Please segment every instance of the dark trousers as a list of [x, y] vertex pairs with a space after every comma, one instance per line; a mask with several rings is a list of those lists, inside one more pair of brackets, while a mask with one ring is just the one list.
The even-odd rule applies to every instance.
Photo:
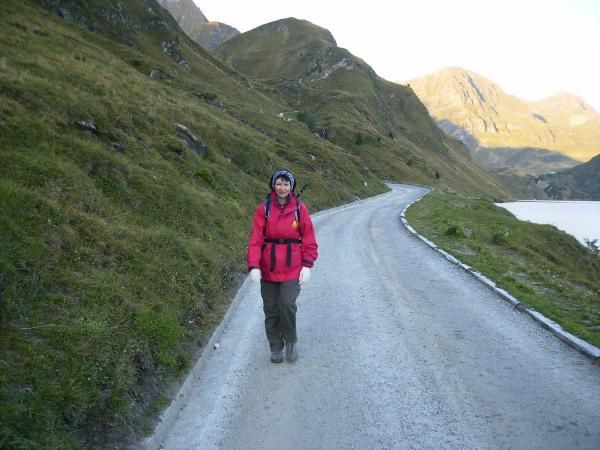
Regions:
[[287, 342], [296, 342], [297, 338], [296, 331], [296, 315], [297, 309], [296, 300], [300, 292], [300, 287], [297, 280], [282, 282], [273, 282], [261, 280], [261, 293], [263, 300], [263, 308], [265, 316], [265, 331], [272, 351], [277, 351], [282, 349], [284, 345], [284, 340]]

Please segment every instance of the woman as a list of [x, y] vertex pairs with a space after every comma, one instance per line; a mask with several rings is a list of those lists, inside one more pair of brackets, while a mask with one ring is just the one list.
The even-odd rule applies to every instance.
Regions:
[[253, 225], [248, 245], [247, 264], [251, 279], [260, 284], [265, 318], [265, 328], [271, 351], [271, 362], [278, 363], [283, 362], [283, 350], [285, 346], [286, 358], [290, 363], [297, 359], [296, 340], [296, 300], [300, 292], [300, 287], [310, 279], [311, 269], [318, 255], [314, 228], [306, 205], [300, 202], [294, 191], [297, 182], [291, 171], [283, 169], [273, 173], [269, 183], [271, 191], [264, 202], [258, 206], [254, 215]]

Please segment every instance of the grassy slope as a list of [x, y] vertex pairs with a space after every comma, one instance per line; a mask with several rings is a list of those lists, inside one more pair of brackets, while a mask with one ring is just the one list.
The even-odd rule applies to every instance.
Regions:
[[[169, 377], [186, 370], [194, 347], [220, 318], [226, 306], [226, 291], [244, 271], [244, 249], [251, 212], [266, 190], [266, 179], [275, 167], [292, 166], [302, 182], [313, 181], [304, 198], [314, 210], [385, 190], [383, 183], [362, 168], [364, 164], [332, 144], [319, 140], [299, 122], [284, 123], [274, 115], [281, 107], [187, 39], [164, 27], [132, 32], [138, 51], [64, 21], [31, 3], [13, 1], [0, 4], [0, 154], [0, 227], [3, 237], [0, 246], [0, 446], [60, 448], [76, 446], [97, 429], [141, 427], [135, 420], [161, 403], [159, 391]], [[205, 158], [189, 149], [174, 128], [175, 122], [187, 125], [209, 148]], [[188, 72], [161, 51], [158, 42], [175, 37], [192, 69]], [[97, 135], [75, 126], [75, 120], [91, 120], [100, 131]], [[163, 75], [159, 81], [147, 76], [157, 67]], [[130, 14], [142, 4], [128, 1]]]
[[566, 329], [596, 346], [600, 346], [600, 255], [584, 247], [573, 237], [549, 225], [539, 225], [517, 220], [511, 213], [487, 201], [433, 191], [408, 210], [407, 218], [413, 227], [442, 248], [497, 282], [503, 288], [530, 306], [559, 323]]

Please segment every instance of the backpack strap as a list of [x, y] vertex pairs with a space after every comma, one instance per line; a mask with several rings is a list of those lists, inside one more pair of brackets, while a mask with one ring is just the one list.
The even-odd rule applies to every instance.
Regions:
[[264, 213], [265, 217], [265, 225], [263, 229], [263, 237], [266, 237], [266, 227], [270, 211], [272, 200], [270, 192], [266, 197], [264, 205], [265, 211]]
[[298, 231], [300, 235], [301, 237], [302, 235], [302, 233], [300, 223], [300, 211], [301, 213], [300, 206], [300, 201], [296, 195], [296, 209], [295, 213], [296, 219], [298, 226]]

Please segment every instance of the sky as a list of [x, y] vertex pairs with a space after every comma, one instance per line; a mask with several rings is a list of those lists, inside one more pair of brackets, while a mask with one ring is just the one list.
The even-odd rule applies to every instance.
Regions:
[[223, 22], [244, 32], [275, 20], [290, 17], [307, 20], [330, 31], [339, 45], [366, 62], [382, 77], [391, 81], [405, 82], [449, 66], [454, 66], [473, 71], [493, 81], [506, 93], [528, 100], [537, 100], [565, 91], [579, 96], [600, 113], [600, 0], [370, 0], [362, 2], [347, 0], [193, 0], [209, 20]]

